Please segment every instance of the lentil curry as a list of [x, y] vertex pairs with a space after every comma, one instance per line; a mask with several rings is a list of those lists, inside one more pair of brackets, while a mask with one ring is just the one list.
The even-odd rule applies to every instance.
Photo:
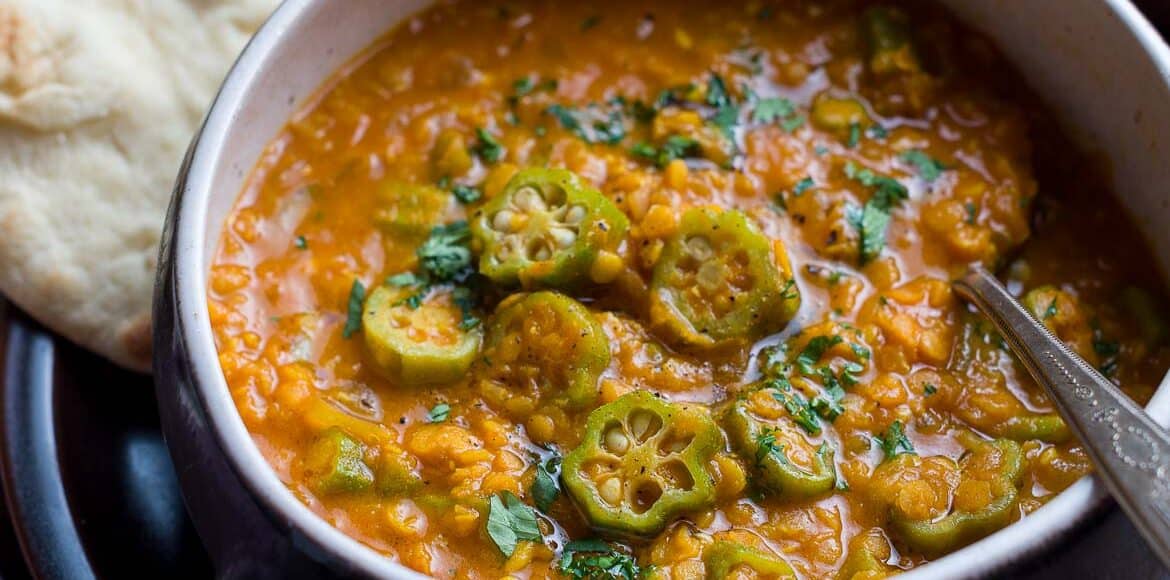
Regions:
[[1089, 470], [1086, 454], [989, 325], [956, 299], [948, 283], [974, 261], [995, 268], [1036, 317], [1138, 401], [1147, 401], [1169, 361], [1154, 263], [1084, 157], [1070, 147], [987, 42], [930, 5], [842, 1], [765, 3], [630, 0], [610, 3], [484, 2], [446, 1], [406, 21], [344, 74], [270, 145], [228, 221], [211, 271], [209, 304], [223, 371], [245, 424], [281, 479], [312, 510], [361, 542], [415, 570], [442, 577], [789, 577], [876, 578], [921, 565], [1033, 512]]

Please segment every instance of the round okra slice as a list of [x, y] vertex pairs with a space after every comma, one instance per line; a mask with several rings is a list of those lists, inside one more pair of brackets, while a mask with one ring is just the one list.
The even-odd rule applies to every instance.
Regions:
[[361, 491], [369, 488], [374, 481], [374, 473], [364, 460], [365, 445], [338, 427], [331, 427], [317, 436], [305, 457], [304, 464], [306, 475], [312, 489], [318, 493], [329, 495]]
[[731, 541], [724, 540], [716, 542], [705, 548], [703, 555], [707, 578], [713, 580], [731, 578], [752, 578], [773, 580], [797, 578], [795, 571], [783, 558]]
[[490, 322], [484, 353], [486, 379], [518, 392], [533, 391], [542, 401], [570, 409], [582, 409], [594, 404], [598, 396], [600, 375], [608, 366], [611, 358], [608, 339], [602, 327], [584, 305], [562, 294], [548, 290], [521, 296], [503, 304]]
[[520, 171], [510, 180], [503, 191], [475, 213], [470, 227], [480, 251], [480, 272], [501, 286], [510, 287], [566, 289], [587, 282], [593, 265], [602, 251], [614, 251], [624, 238], [629, 225], [628, 219], [610, 200], [569, 171], [561, 169], [528, 168]]
[[380, 374], [403, 386], [452, 383], [465, 376], [479, 350], [483, 333], [481, 327], [465, 328], [464, 309], [455, 301], [453, 288], [441, 287], [424, 290], [422, 295], [416, 294], [416, 289], [380, 286], [371, 293], [364, 306], [362, 318], [363, 333], [368, 352]]
[[695, 208], [684, 213], [677, 232], [667, 243], [652, 272], [650, 315], [653, 324], [675, 340], [687, 346], [714, 347], [732, 342], [747, 340], [779, 331], [796, 313], [800, 304], [800, 297], [783, 244], [769, 240], [741, 211]]
[[902, 454], [885, 462], [874, 471], [873, 480], [882, 499], [889, 502], [892, 527], [910, 547], [929, 556], [947, 553], [981, 538], [1009, 524], [1018, 512], [1017, 504], [1023, 468], [1023, 456], [1020, 445], [1008, 439], [983, 440], [972, 434], [965, 434], [960, 438], [968, 452], [957, 461], [946, 456], [923, 457], [915, 454]]
[[709, 508], [714, 503], [714, 484], [706, 466], [723, 442], [717, 427], [706, 414], [696, 409], [666, 402], [645, 391], [635, 391], [593, 411], [587, 421], [585, 436], [581, 444], [565, 457], [561, 473], [565, 488], [591, 526], [600, 533], [621, 537], [649, 537], [658, 533], [684, 513]]
[[733, 402], [723, 416], [722, 422], [733, 449], [753, 468], [754, 480], [760, 491], [770, 496], [785, 499], [800, 499], [818, 496], [832, 490], [837, 482], [832, 450], [827, 443], [817, 444], [808, 437], [795, 422], [781, 401], [775, 398], [769, 389], [758, 389]]

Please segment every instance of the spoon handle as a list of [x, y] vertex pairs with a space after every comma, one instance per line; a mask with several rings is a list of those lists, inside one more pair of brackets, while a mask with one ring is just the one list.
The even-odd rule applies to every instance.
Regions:
[[1170, 566], [1170, 436], [1127, 396], [1070, 350], [1022, 308], [996, 279], [983, 268], [976, 266], [954, 285], [957, 294], [972, 303], [989, 318], [1034, 379], [1043, 386], [1093, 460], [1097, 474], [1140, 531], [1165, 566]]

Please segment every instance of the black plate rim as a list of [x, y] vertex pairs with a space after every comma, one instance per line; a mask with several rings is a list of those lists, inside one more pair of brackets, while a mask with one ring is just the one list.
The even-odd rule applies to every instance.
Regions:
[[3, 482], [5, 499], [25, 562], [35, 577], [52, 580], [97, 578], [86, 554], [67, 499], [58, 456], [53, 406], [54, 380], [53, 365], [55, 350], [53, 337], [12, 308], [6, 308], [8, 321], [5, 339], [5, 361], [15, 361], [4, 365], [3, 388], [0, 410], [3, 426], [0, 430], [0, 476]]

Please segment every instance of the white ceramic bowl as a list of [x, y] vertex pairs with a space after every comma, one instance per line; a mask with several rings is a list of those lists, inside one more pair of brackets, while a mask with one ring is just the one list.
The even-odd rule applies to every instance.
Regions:
[[[278, 479], [255, 446], [235, 408], [218, 361], [207, 314], [207, 272], [224, 220], [264, 147], [323, 82], [382, 34], [427, 4], [426, 0], [286, 0], [250, 43], [228, 77], [192, 147], [177, 186], [164, 243], [156, 302], [156, 377], [167, 436], [196, 525], [225, 575], [286, 575], [292, 561], [325, 562], [322, 570], [375, 577], [407, 578], [419, 576], [352, 540], [313, 514]], [[1123, 0], [941, 0], [971, 26], [989, 35], [1076, 137], [1111, 160], [1114, 189], [1150, 242], [1163, 271], [1170, 271], [1170, 171], [1164, 139], [1170, 138], [1170, 49], [1130, 3]], [[983, 540], [911, 572], [906, 579], [981, 576], [1006, 568], [1064, 537], [1106, 502], [1105, 490], [1093, 477], [1085, 478], [1025, 519]], [[1146, 409], [1162, 424], [1170, 423], [1170, 390], [1164, 382]]]

